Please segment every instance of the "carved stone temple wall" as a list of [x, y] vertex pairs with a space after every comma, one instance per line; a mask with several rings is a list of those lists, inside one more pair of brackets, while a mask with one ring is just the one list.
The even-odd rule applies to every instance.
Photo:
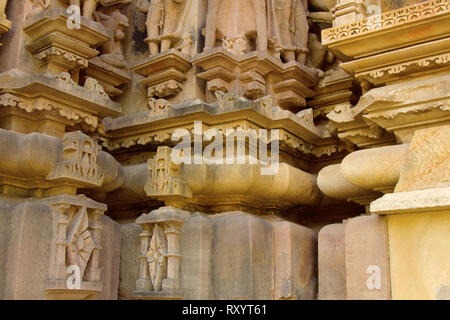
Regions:
[[0, 0], [0, 253], [0, 299], [209, 300], [263, 299], [268, 300], [425, 299], [450, 299], [450, 1], [320, 0], [66, 0]]

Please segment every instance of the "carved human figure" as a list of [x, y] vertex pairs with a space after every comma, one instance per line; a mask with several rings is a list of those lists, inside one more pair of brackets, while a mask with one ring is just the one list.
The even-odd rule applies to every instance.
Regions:
[[124, 29], [129, 26], [129, 18], [123, 14], [120, 9], [112, 7], [110, 8], [105, 8], [101, 11], [97, 11], [94, 15], [95, 20], [101, 23], [106, 28], [113, 32], [113, 38], [102, 46], [102, 54], [99, 58], [109, 65], [122, 69], [127, 69], [127, 64], [125, 58], [124, 58], [122, 41], [125, 36]]
[[31, 7], [30, 5], [31, 10], [27, 13], [26, 18], [27, 19], [45, 10], [51, 6], [52, 2], [52, 0], [30, 0]]
[[5, 12], [6, 6], [8, 2], [8, 0], [0, 0], [0, 20], [2, 20], [6, 19], [6, 15]]
[[[208, 0], [205, 40], [205, 51], [216, 46], [217, 40], [222, 41], [222, 46], [237, 54], [241, 54], [250, 51], [267, 51], [267, 30], [266, 7], [266, 0]], [[256, 44], [256, 49], [251, 45], [254, 41]]]
[[190, 0], [150, 0], [139, 0], [137, 4], [138, 7], [141, 12], [147, 13], [147, 19], [146, 24], [150, 54], [151, 55], [155, 55], [161, 52], [165, 52], [172, 48], [174, 49], [185, 33], [182, 29], [184, 28], [187, 11], [190, 7]]
[[306, 57], [308, 50], [308, 33], [309, 29], [307, 17], [308, 0], [268, 0], [268, 20], [269, 36], [274, 46], [281, 48], [281, 54], [285, 61], [297, 61], [302, 64], [306, 64]]
[[325, 46], [323, 46], [316, 34], [311, 32], [308, 36], [309, 40], [309, 44], [308, 44], [310, 52], [308, 56], [307, 62], [307, 66], [311, 69], [317, 74], [320, 79], [326, 74], [322, 70], [332, 67], [333, 62], [335, 61], [335, 57], [332, 52], [328, 50]]
[[80, 7], [81, 9], [81, 1], [83, 5], [82, 8], [82, 14], [83, 16], [88, 18], [89, 19], [93, 19], [93, 16], [98, 4], [99, 0], [68, 0], [70, 1], [69, 5], [76, 5]]

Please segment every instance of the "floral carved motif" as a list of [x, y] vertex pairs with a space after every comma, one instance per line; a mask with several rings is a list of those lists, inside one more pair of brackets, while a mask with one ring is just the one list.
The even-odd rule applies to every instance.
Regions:
[[71, 230], [69, 230], [67, 240], [67, 255], [68, 261], [70, 265], [76, 265], [80, 267], [81, 273], [81, 277], [83, 277], [86, 267], [93, 251], [95, 247], [95, 243], [91, 233], [88, 229], [89, 225], [88, 217], [86, 208], [81, 208], [76, 215], [73, 220], [73, 224]]
[[75, 63], [78, 67], [85, 68], [88, 66], [88, 61], [87, 59], [80, 56], [59, 48], [55, 47], [51, 47], [47, 49], [36, 54], [34, 57], [39, 60], [49, 60], [53, 58], [54, 56], [62, 58], [66, 63], [70, 64]]
[[444, 54], [438, 55], [412, 61], [405, 62], [382, 68], [370, 71], [360, 73], [355, 77], [359, 79], [374, 80], [380, 80], [388, 77], [391, 75], [400, 75], [415, 69], [430, 69], [437, 66], [442, 65], [446, 65], [450, 63], [450, 56], [449, 52]]

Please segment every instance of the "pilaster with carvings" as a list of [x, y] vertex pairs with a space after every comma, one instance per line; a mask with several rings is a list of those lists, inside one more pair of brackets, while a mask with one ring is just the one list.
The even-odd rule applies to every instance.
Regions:
[[102, 291], [103, 285], [101, 281], [101, 267], [99, 263], [99, 256], [101, 249], [101, 243], [102, 223], [99, 218], [106, 210], [106, 205], [94, 201], [83, 196], [75, 196], [63, 195], [41, 200], [52, 208], [54, 221], [54, 234], [51, 249], [49, 272], [45, 290], [49, 299], [84, 299]]
[[139, 278], [136, 283], [136, 290], [132, 295], [138, 299], [148, 299], [155, 300], [164, 299], [169, 300], [182, 299], [183, 295], [181, 285], [180, 264], [182, 258], [180, 248], [180, 239], [184, 222], [189, 217], [190, 213], [182, 210], [169, 207], [163, 207], [137, 218], [136, 223], [142, 226], [144, 231], [140, 234], [141, 240], [141, 252], [139, 257], [140, 261]]

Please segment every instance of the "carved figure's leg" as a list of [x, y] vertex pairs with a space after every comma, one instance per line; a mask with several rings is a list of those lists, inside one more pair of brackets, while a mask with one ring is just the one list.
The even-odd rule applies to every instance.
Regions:
[[83, 16], [87, 18], [92, 20], [93, 19], [93, 15], [97, 7], [98, 0], [84, 0], [83, 5]]
[[206, 23], [205, 47], [205, 50], [214, 47], [216, 42], [217, 23], [218, 11], [222, 0], [208, 0], [208, 7]]
[[267, 25], [266, 4], [266, 0], [252, 0], [256, 15], [257, 41], [257, 51], [267, 51]]
[[[302, 0], [297, 0], [295, 11], [295, 39], [294, 37], [295, 46], [306, 49], [308, 46], [308, 39], [309, 27], [307, 19], [307, 12], [308, 8], [307, 7]], [[303, 52], [298, 52], [296, 59], [300, 64], [306, 64], [307, 53]]]
[[[148, 36], [150, 38], [156, 38], [160, 35], [161, 13], [161, 0], [152, 0], [150, 3], [150, 7], [148, 12], [146, 24]], [[149, 47], [150, 55], [155, 55], [159, 53], [159, 42], [149, 41]]]

